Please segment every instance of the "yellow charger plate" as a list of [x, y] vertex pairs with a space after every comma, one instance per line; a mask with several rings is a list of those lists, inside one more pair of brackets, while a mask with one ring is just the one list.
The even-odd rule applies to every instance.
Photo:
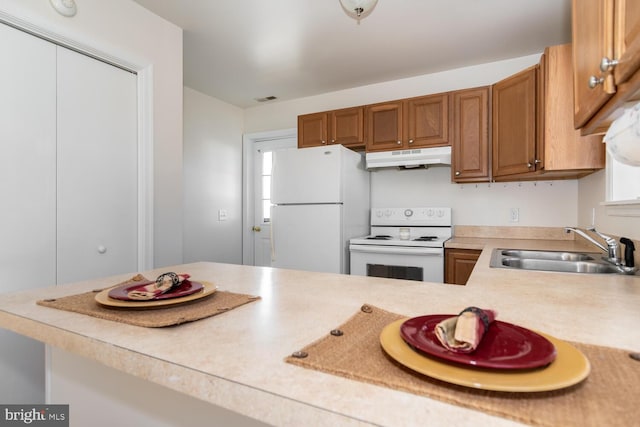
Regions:
[[587, 358], [575, 347], [565, 342], [545, 334], [539, 333], [553, 343], [557, 351], [556, 359], [547, 367], [527, 370], [502, 370], [467, 367], [463, 365], [458, 365], [421, 354], [411, 348], [402, 338], [400, 334], [400, 328], [405, 319], [401, 319], [386, 326], [381, 333], [380, 342], [386, 353], [396, 361], [410, 369], [432, 378], [458, 385], [479, 389], [496, 391], [517, 392], [538, 392], [555, 390], [565, 388], [576, 384], [582, 381], [590, 374], [590, 364]]
[[108, 295], [111, 288], [103, 290], [96, 295], [95, 298], [96, 302], [102, 305], [113, 308], [142, 309], [164, 308], [170, 306], [197, 300], [208, 296], [216, 292], [217, 287], [211, 283], [203, 281], [198, 281], [203, 284], [203, 289], [199, 292], [181, 297], [160, 300], [140, 301], [131, 301], [119, 300], [111, 298]]

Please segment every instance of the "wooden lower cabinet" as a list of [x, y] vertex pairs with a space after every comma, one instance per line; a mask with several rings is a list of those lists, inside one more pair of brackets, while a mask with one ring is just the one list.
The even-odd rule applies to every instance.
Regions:
[[445, 249], [445, 283], [450, 284], [465, 285], [472, 272], [475, 265], [482, 251], [481, 250], [461, 249], [452, 249]]

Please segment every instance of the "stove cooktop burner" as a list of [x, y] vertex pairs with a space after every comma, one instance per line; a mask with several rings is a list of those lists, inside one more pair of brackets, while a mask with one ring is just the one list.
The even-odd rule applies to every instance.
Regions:
[[438, 239], [438, 237], [436, 236], [423, 236], [413, 239], [415, 241], [432, 241]]
[[387, 235], [376, 235], [374, 236], [370, 236], [366, 238], [369, 240], [390, 240], [391, 238], [391, 236]]

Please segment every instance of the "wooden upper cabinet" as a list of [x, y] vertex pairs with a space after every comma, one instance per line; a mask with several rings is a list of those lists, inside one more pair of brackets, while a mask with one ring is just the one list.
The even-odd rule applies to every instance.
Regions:
[[597, 169], [605, 168], [605, 146], [602, 142], [602, 137], [597, 135], [581, 136], [580, 131], [575, 129], [572, 124], [573, 97], [571, 92], [572, 66], [572, 51], [571, 44], [547, 47], [540, 63], [540, 69], [541, 73], [539, 97], [541, 111], [539, 124], [538, 153], [536, 157], [544, 161], [536, 166], [536, 170], [542, 169], [543, 173], [547, 174], [558, 171], [563, 171], [563, 175], [569, 177], [571, 170], [578, 177]]
[[[604, 77], [599, 65], [603, 58], [613, 58], [613, 0], [573, 0], [573, 9], [572, 22], [574, 57], [574, 95], [575, 111], [574, 124], [576, 128], [582, 127], [611, 96], [614, 91], [612, 74], [608, 74]], [[599, 78], [604, 79], [598, 85]]]
[[340, 144], [347, 147], [364, 147], [364, 107], [355, 107], [331, 111], [329, 113], [329, 142], [332, 144]]
[[489, 99], [490, 91], [489, 87], [457, 91], [452, 94], [453, 103], [452, 160], [452, 180], [456, 182], [481, 182], [490, 180], [489, 159], [490, 148], [488, 131], [489, 121]]
[[495, 84], [492, 89], [492, 174], [494, 178], [504, 176], [522, 174], [535, 170], [536, 140], [536, 111], [537, 107], [536, 86], [537, 75], [539, 66], [535, 65]]
[[576, 128], [582, 128], [582, 134], [603, 133], [627, 102], [640, 100], [640, 3], [636, 0], [573, 0], [572, 24], [574, 83], [574, 124]]
[[572, 60], [572, 48], [570, 44], [548, 47], [542, 56], [539, 64], [498, 83], [493, 87], [493, 179], [500, 181], [518, 179], [548, 179], [579, 178], [605, 166], [605, 148], [599, 136], [582, 136], [580, 132], [574, 129], [572, 122], [573, 111]]
[[366, 120], [365, 119], [366, 127], [365, 135], [367, 151], [383, 151], [397, 149], [401, 149], [403, 144], [402, 141], [402, 118], [403, 112], [402, 105], [402, 101], [391, 102], [369, 105], [365, 108]]
[[450, 110], [449, 93], [430, 95], [370, 105], [366, 107], [366, 130], [365, 135], [367, 151], [385, 151], [389, 150], [419, 148], [450, 145], [451, 121], [449, 120]]
[[640, 69], [640, 2], [637, 0], [616, 0], [614, 8], [614, 58], [618, 59], [618, 64], [614, 69], [614, 83], [619, 84], [625, 82], [630, 79], [633, 74]]
[[325, 112], [298, 116], [298, 148], [312, 147], [326, 145], [328, 140], [327, 135], [328, 123], [329, 115]]
[[449, 119], [449, 103], [450, 93], [439, 94], [408, 99], [404, 101], [404, 117], [405, 119], [403, 135], [405, 139], [402, 144], [404, 148], [417, 148], [433, 146], [439, 146], [450, 145], [449, 135], [451, 123]]
[[298, 116], [298, 148], [312, 147], [333, 144], [340, 144], [350, 148], [359, 148], [364, 147], [364, 107], [354, 107], [342, 109]]

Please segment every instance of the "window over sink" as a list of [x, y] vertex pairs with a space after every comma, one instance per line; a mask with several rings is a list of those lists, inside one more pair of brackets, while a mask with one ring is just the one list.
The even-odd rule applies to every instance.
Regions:
[[606, 176], [606, 200], [603, 204], [607, 206], [607, 211], [609, 215], [626, 216], [640, 216], [640, 166], [632, 166], [619, 162], [607, 153]]

